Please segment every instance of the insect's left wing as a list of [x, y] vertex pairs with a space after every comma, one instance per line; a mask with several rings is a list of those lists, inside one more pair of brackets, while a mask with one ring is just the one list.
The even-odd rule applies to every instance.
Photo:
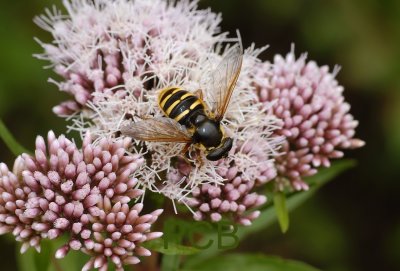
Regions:
[[240, 44], [236, 44], [235, 46], [229, 49], [229, 50], [215, 70], [214, 70], [205, 78], [206, 82], [205, 85], [205, 91], [210, 91], [211, 97], [213, 101], [211, 101], [213, 106], [212, 111], [216, 120], [221, 121], [227, 109], [234, 89], [239, 76], [242, 65], [243, 56], [243, 52]]
[[156, 142], [173, 142], [190, 143], [192, 140], [191, 136], [185, 128], [175, 121], [170, 118], [152, 118], [130, 124], [121, 127], [121, 133], [125, 135], [133, 138], [138, 140]]

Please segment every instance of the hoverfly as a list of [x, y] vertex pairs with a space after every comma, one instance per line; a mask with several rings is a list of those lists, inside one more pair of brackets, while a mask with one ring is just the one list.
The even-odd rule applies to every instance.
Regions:
[[199, 90], [194, 93], [188, 91], [180, 87], [169, 87], [161, 90], [158, 96], [158, 105], [166, 117], [152, 118], [145, 119], [122, 127], [121, 133], [138, 140], [154, 142], [172, 142], [187, 143], [183, 151], [184, 155], [192, 144], [198, 150], [205, 152], [207, 159], [213, 161], [226, 157], [232, 147], [233, 139], [229, 137], [226, 137], [221, 122], [227, 110], [230, 100], [241, 70], [243, 55], [241, 47], [238, 43], [230, 49], [215, 70], [210, 73], [207, 77], [206, 84], [214, 99], [211, 111], [203, 100], [202, 90]]

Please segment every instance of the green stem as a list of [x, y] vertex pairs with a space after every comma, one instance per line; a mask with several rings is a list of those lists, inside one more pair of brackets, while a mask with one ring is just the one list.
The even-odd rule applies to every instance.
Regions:
[[2, 120], [0, 118], [0, 137], [4, 142], [10, 151], [16, 156], [17, 156], [23, 153], [30, 153], [21, 145], [18, 142], [4, 124]]
[[56, 271], [63, 271], [63, 269], [59, 263], [58, 264], [57, 258], [56, 260], [54, 256], [52, 256], [51, 259], [51, 261]]

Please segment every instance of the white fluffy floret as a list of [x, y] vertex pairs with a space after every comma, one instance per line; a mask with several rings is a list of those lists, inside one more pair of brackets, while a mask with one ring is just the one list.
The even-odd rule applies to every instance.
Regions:
[[[220, 33], [219, 24], [221, 20], [220, 16], [208, 10], [197, 10], [197, 1], [127, 0], [97, 0], [91, 1], [79, 0], [65, 1], [64, 4], [68, 12], [68, 17], [57, 11], [47, 11], [45, 16], [37, 17], [37, 24], [52, 34], [54, 38], [52, 45], [41, 42], [45, 52], [37, 57], [50, 61], [53, 68], [63, 79], [56, 83], [60, 89], [72, 95], [73, 99], [53, 108], [56, 114], [67, 117], [72, 120], [71, 130], [78, 130], [82, 135], [89, 131], [96, 138], [113, 137], [118, 139], [121, 125], [133, 121], [137, 121], [144, 117], [163, 117], [156, 100], [160, 90], [170, 86], [179, 86], [193, 92], [201, 87], [199, 82], [205, 79], [204, 75], [217, 66], [232, 45], [241, 41], [237, 38], [229, 39], [226, 33]], [[278, 120], [273, 116], [266, 113], [267, 109], [259, 104], [253, 85], [256, 78], [251, 74], [254, 66], [259, 62], [257, 56], [263, 49], [256, 50], [252, 47], [245, 50], [241, 73], [223, 122], [227, 135], [234, 138], [234, 147], [223, 165], [235, 164], [245, 176], [256, 179], [259, 172], [266, 172], [266, 163], [272, 168], [272, 160], [281, 141], [270, 136], [277, 127]], [[204, 163], [201, 167], [197, 159], [192, 160], [194, 167], [186, 177], [185, 181], [168, 179], [183, 148], [183, 144], [169, 143], [154, 143], [136, 141], [136, 148], [128, 150], [132, 153], [138, 153], [147, 158], [147, 164], [142, 167], [139, 182], [142, 187], [153, 191], [160, 192], [174, 200], [185, 203], [186, 196], [197, 187], [203, 184], [221, 185], [226, 179], [219, 174], [220, 166], [203, 158]], [[252, 152], [241, 155], [236, 150], [252, 139], [263, 143], [258, 145], [264, 154], [263, 160], [248, 158], [255, 157]], [[213, 89], [203, 89], [204, 98], [207, 104]]]

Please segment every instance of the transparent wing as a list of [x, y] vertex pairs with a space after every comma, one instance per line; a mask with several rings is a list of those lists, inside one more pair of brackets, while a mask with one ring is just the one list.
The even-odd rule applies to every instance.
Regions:
[[209, 97], [211, 99], [210, 103], [212, 111], [216, 120], [221, 120], [223, 117], [227, 109], [234, 89], [241, 70], [243, 55], [241, 45], [237, 44], [229, 50], [215, 70], [205, 76], [201, 84], [204, 91], [210, 94]]
[[121, 127], [121, 133], [127, 136], [129, 136], [135, 139], [144, 141], [161, 142], [177, 142], [188, 143], [192, 141], [191, 135], [187, 131], [185, 128], [175, 121], [171, 119], [167, 118], [152, 118], [126, 125]]

